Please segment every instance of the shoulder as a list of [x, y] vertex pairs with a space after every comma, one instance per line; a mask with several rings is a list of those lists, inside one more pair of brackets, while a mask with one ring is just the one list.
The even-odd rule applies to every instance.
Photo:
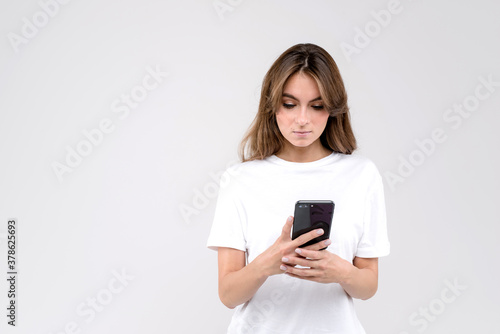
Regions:
[[337, 168], [341, 169], [344, 176], [351, 179], [359, 184], [363, 184], [367, 189], [380, 188], [382, 187], [382, 177], [376, 165], [372, 160], [361, 154], [356, 153], [351, 155], [339, 154]]
[[239, 176], [243, 177], [256, 174], [265, 172], [272, 168], [275, 165], [271, 162], [273, 157], [268, 157], [260, 160], [254, 160], [234, 163], [225, 170], [225, 174], [226, 173], [232, 176]]
[[252, 172], [256, 170], [264, 167], [265, 163], [263, 160], [251, 160], [253, 161], [239, 162], [234, 163], [227, 167], [223, 174], [227, 175], [228, 176], [239, 176], [244, 175], [247, 173]]
[[367, 173], [375, 174], [379, 174], [378, 168], [372, 160], [363, 155], [356, 153], [348, 155], [339, 153], [338, 156], [339, 156], [338, 160], [339, 164], [344, 165], [345, 168], [350, 168]]
[[259, 174], [263, 175], [267, 172], [265, 172], [269, 165], [269, 163], [264, 160], [251, 160], [253, 161], [239, 162], [232, 162], [223, 172], [220, 178], [221, 187], [235, 187], [239, 184], [244, 183], [248, 180], [255, 180], [255, 176], [259, 175]]

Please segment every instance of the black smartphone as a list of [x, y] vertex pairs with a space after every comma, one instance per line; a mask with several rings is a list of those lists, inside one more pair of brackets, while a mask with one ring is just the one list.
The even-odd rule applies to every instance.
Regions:
[[292, 240], [295, 239], [301, 235], [315, 229], [321, 228], [324, 230], [324, 234], [300, 246], [303, 247], [314, 244], [318, 242], [329, 238], [334, 209], [334, 202], [330, 200], [301, 200], [296, 202], [295, 206], [293, 227], [292, 232]]

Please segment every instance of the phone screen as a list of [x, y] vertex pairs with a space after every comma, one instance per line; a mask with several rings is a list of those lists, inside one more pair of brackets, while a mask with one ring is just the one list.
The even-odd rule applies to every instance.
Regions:
[[300, 246], [301, 248], [329, 238], [334, 209], [334, 202], [330, 200], [303, 200], [296, 202], [295, 207], [293, 228], [292, 235], [292, 239], [296, 239], [297, 237], [314, 229], [321, 228], [324, 230], [324, 234]]

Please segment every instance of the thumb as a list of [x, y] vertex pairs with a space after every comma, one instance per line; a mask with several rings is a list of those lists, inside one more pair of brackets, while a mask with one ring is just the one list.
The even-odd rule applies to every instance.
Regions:
[[293, 216], [289, 216], [284, 226], [283, 227], [281, 236], [283, 240], [291, 240], [291, 232], [293, 224], [294, 217]]

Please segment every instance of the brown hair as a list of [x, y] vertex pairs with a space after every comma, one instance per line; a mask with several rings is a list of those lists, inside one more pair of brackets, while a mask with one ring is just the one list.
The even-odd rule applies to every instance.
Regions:
[[317, 83], [325, 108], [330, 114], [324, 131], [319, 138], [324, 147], [339, 153], [350, 154], [356, 149], [356, 140], [350, 124], [349, 108], [347, 104], [347, 94], [338, 68], [332, 57], [322, 48], [313, 44], [297, 44], [284, 52], [273, 64], [265, 76], [263, 82], [258, 112], [251, 126], [240, 144], [239, 155], [243, 162], [258, 159], [263, 159], [280, 151], [286, 140], [281, 133], [276, 122], [276, 112], [280, 106], [284, 87], [288, 79], [293, 75], [299, 72], [310, 75]]

